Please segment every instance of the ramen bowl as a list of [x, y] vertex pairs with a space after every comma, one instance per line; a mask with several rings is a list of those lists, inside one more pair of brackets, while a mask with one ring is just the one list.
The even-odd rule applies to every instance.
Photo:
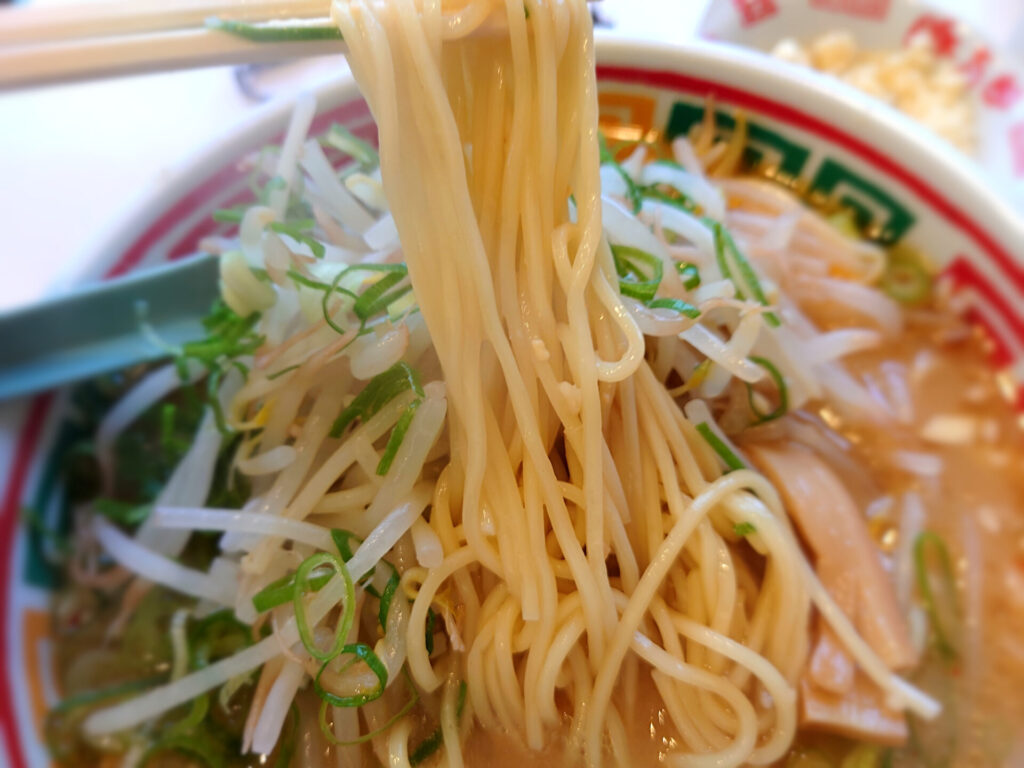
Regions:
[[[1024, 408], [1024, 265], [1017, 255], [1024, 245], [1024, 228], [1011, 209], [970, 163], [905, 119], [856, 96], [837, 96], [827, 84], [751, 53], [708, 46], [679, 48], [601, 39], [597, 48], [600, 113], [607, 134], [623, 140], [683, 135], [710, 110], [720, 132], [732, 132], [738, 114], [745, 115], [748, 134], [747, 160], [825, 196], [837, 197], [879, 235], [892, 240], [904, 238], [926, 254], [975, 322], [988, 336], [992, 362], [1008, 395]], [[4, 629], [0, 636], [0, 763], [16, 768], [49, 764], [41, 732], [45, 713], [62, 695], [55, 685], [48, 603], [58, 572], [49, 531], [67, 529], [71, 510], [59, 473], [64, 450], [83, 435], [81, 425], [69, 419], [69, 394], [60, 391], [0, 408], [0, 561], [5, 564], [0, 590]], [[291, 104], [281, 103], [266, 108], [240, 129], [212, 143], [158, 188], [147, 193], [87, 263], [82, 279], [101, 280], [195, 254], [201, 239], [223, 231], [211, 212], [243, 202], [251, 195], [239, 159], [283, 135]], [[375, 140], [374, 124], [352, 81], [344, 80], [325, 87], [319, 93], [320, 112], [313, 133], [339, 122], [364, 139]], [[26, 508], [34, 510], [31, 524], [24, 523]]]

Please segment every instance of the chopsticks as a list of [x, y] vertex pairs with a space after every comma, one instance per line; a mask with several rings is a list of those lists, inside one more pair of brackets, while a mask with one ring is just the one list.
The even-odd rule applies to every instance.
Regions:
[[230, 64], [258, 63], [345, 52], [341, 39], [298, 40], [257, 42], [206, 25], [210, 18], [260, 25], [259, 29], [273, 31], [278, 25], [330, 28], [329, 0], [134, 0], [130, 2], [95, 2], [57, 8], [22, 7], [0, 10], [0, 90], [164, 70]]
[[275, 20], [321, 18], [329, 18], [330, 0], [175, 0], [160, 2], [149, 0], [118, 1], [114, 2], [88, 2], [57, 7], [18, 7], [0, 11], [0, 46], [41, 44], [62, 40], [120, 36], [134, 33], [202, 28], [207, 18], [218, 17], [251, 23]]
[[[77, 5], [46, 8], [24, 7], [0, 9], [0, 91], [42, 85], [166, 70], [222, 65], [276, 62], [288, 59], [346, 53], [346, 47], [330, 17], [330, 0], [94, 0]], [[491, 14], [475, 28], [474, 34], [493, 32], [507, 24], [500, 14]]]

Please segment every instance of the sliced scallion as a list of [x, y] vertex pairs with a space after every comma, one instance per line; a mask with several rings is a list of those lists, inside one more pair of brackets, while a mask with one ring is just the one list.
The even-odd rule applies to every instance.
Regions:
[[745, 520], [744, 522], [733, 524], [733, 530], [735, 534], [740, 537], [746, 537], [758, 531], [755, 525]]
[[[444, 742], [442, 728], [438, 727], [409, 754], [409, 762], [411, 766], [416, 766], [422, 763], [439, 750]], [[456, 716], [460, 721], [464, 709], [467, 693], [466, 681], [460, 681], [456, 706]]]
[[231, 609], [223, 609], [194, 622], [189, 629], [189, 656], [191, 669], [200, 669], [235, 653], [252, 644], [252, 629], [238, 620]]
[[[331, 537], [342, 559], [347, 562], [352, 559], [353, 555], [352, 542], [354, 541], [358, 545], [362, 543], [362, 540], [352, 532], [342, 529], [331, 529]], [[369, 570], [358, 582], [360, 586], [366, 586], [372, 579], [376, 571], [376, 567]], [[367, 592], [374, 593], [372, 587], [367, 586]]]
[[953, 629], [959, 622], [959, 610], [952, 561], [945, 543], [939, 535], [928, 530], [918, 535], [914, 543], [914, 561], [917, 586], [932, 628], [937, 650], [948, 661], [954, 660], [958, 654]]
[[422, 399], [416, 399], [406, 406], [392, 431], [376, 469], [378, 475], [383, 476], [387, 474], [411, 424], [417, 409], [423, 403]]
[[353, 746], [367, 742], [387, 732], [400, 720], [408, 714], [419, 701], [419, 694], [415, 687], [408, 678], [408, 672], [406, 678], [410, 693], [410, 697], [403, 707], [394, 714], [381, 726], [375, 729], [350, 740], [340, 740], [335, 737], [326, 720], [328, 702], [325, 700], [321, 702], [318, 719], [321, 731], [327, 741], [334, 746]]
[[388, 614], [392, 600], [400, 582], [400, 578], [397, 570], [392, 565], [391, 574], [380, 596], [378, 612], [378, 618], [381, 628], [386, 631]]
[[315, 258], [320, 259], [324, 258], [326, 251], [325, 245], [305, 231], [313, 229], [314, 223], [311, 219], [292, 222], [271, 222], [267, 228], [276, 233], [283, 234], [309, 247]]
[[[292, 599], [296, 624], [302, 643], [311, 656], [326, 663], [344, 652], [344, 644], [354, 620], [355, 595], [353, 580], [346, 565], [339, 557], [329, 553], [322, 552], [313, 555], [302, 562], [296, 571]], [[331, 648], [325, 652], [315, 642], [312, 629], [307, 620], [304, 598], [310, 587], [311, 577], [314, 571], [328, 565], [344, 580], [345, 592], [342, 607], [342, 615]]]
[[653, 309], [670, 309], [692, 319], [700, 317], [701, 313], [699, 309], [693, 305], [680, 299], [664, 297], [654, 299], [648, 302], [647, 306]]
[[[752, 266], [736, 244], [728, 230], [718, 221], [706, 217], [701, 220], [713, 231], [716, 261], [724, 278], [732, 281], [736, 288], [739, 299], [745, 299], [747, 294], [763, 306], [769, 306], [768, 299]], [[767, 325], [778, 328], [782, 323], [774, 313], [768, 312], [763, 316]]]
[[411, 390], [420, 397], [424, 396], [418, 373], [404, 362], [399, 362], [372, 379], [347, 407], [341, 413], [335, 421], [330, 432], [331, 437], [339, 438], [346, 428], [357, 419], [365, 422], [394, 398], [406, 391]]
[[898, 247], [890, 250], [886, 267], [881, 279], [881, 287], [886, 294], [900, 303], [911, 305], [919, 305], [927, 302], [931, 296], [932, 278], [922, 265], [917, 254], [907, 247]]
[[783, 376], [775, 365], [768, 359], [757, 356], [750, 356], [750, 360], [765, 369], [775, 384], [778, 394], [778, 406], [773, 410], [767, 413], [762, 412], [755, 403], [753, 386], [746, 382], [749, 406], [756, 418], [755, 424], [761, 424], [778, 418], [788, 413], [788, 387]]
[[[258, 613], [262, 613], [292, 600], [295, 589], [296, 580], [294, 573], [284, 576], [272, 582], [254, 595], [252, 599], [253, 606]], [[311, 575], [307, 581], [308, 591], [319, 591], [332, 577], [331, 572]]]
[[368, 692], [347, 696], [339, 696], [324, 690], [320, 680], [330, 661], [325, 661], [314, 679], [314, 689], [320, 699], [331, 706], [340, 707], [360, 707], [380, 697], [386, 688], [388, 677], [387, 668], [369, 645], [362, 643], [346, 644], [336, 656], [350, 655], [355, 657], [342, 667], [342, 671], [349, 668], [359, 661], [363, 661], [375, 676], [378, 682], [376, 686]]
[[152, 504], [138, 504], [120, 501], [108, 498], [101, 498], [93, 501], [93, 509], [114, 523], [130, 527], [138, 526], [148, 517], [152, 510]]
[[284, 24], [277, 22], [255, 24], [214, 17], [205, 20], [207, 28], [225, 32], [253, 42], [267, 43], [276, 42], [303, 42], [329, 40], [343, 40], [340, 30], [332, 24]]
[[663, 277], [663, 266], [661, 260], [654, 255], [635, 247], [624, 245], [612, 245], [612, 251], [616, 268], [620, 281], [620, 293], [646, 303], [654, 298]]
[[698, 432], [711, 447], [727, 467], [727, 472], [746, 468], [746, 464], [728, 447], [710, 427], [707, 423], [701, 422], [695, 426]]
[[621, 177], [627, 189], [627, 196], [634, 214], [641, 210], [643, 197], [640, 188], [628, 173], [615, 158], [613, 153], [608, 148], [604, 135], [599, 133], [599, 141], [600, 161], [601, 165], [610, 165]]
[[372, 145], [356, 136], [342, 125], [334, 123], [323, 138], [331, 146], [356, 160], [365, 169], [369, 169], [379, 165], [379, 155], [377, 151]]
[[215, 210], [212, 215], [214, 221], [222, 223], [240, 223], [242, 220], [246, 211], [246, 207], [235, 207], [237, 208]]
[[385, 274], [376, 282], [360, 294], [354, 306], [355, 314], [364, 322], [371, 317], [386, 309], [388, 305], [400, 298], [411, 290], [411, 283], [395, 288], [407, 277], [407, 269], [390, 271]]
[[687, 290], [693, 290], [701, 285], [701, 279], [697, 265], [686, 262], [678, 262], [676, 267], [684, 286]]

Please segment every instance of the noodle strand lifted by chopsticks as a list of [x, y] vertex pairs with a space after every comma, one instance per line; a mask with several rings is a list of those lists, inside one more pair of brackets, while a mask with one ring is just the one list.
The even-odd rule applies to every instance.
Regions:
[[[266, 663], [246, 740], [263, 748], [278, 739], [288, 701], [309, 675], [346, 750], [362, 736], [393, 765], [410, 764], [412, 725], [400, 715], [403, 668], [417, 697], [437, 693], [434, 715], [449, 765], [461, 765], [465, 721], [507, 734], [535, 751], [550, 746], [569, 719], [567, 748], [583, 753], [588, 764], [625, 763], [638, 678], [649, 678], [681, 741], [668, 760], [686, 766], [769, 764], [785, 755], [796, 729], [796, 686], [807, 657], [813, 603], [866, 673], [898, 706], [933, 714], [934, 703], [892, 675], [837, 608], [808, 565], [771, 484], [745, 466], [701, 399], [720, 397], [735, 379], [757, 385], [767, 369], [754, 358], [769, 349], [784, 368], [800, 403], [825, 390], [845, 393], [854, 406], [867, 397], [820, 341], [809, 361], [799, 348], [814, 327], [788, 304], [783, 328], [755, 272], [723, 229], [675, 206], [647, 199], [633, 212], [602, 193], [593, 43], [589, 12], [583, 0], [476, 0], [453, 12], [441, 2], [335, 0], [331, 11], [349, 47], [351, 66], [379, 126], [381, 174], [389, 211], [369, 226], [353, 186], [338, 186], [317, 146], [301, 150], [313, 109], [304, 102], [276, 165], [285, 186], [242, 218], [242, 255], [226, 256], [225, 295], [241, 309], [259, 303], [268, 340], [245, 383], [222, 392], [233, 428], [256, 431], [236, 461], [253, 479], [253, 498], [237, 513], [209, 512], [185, 502], [162, 504], [151, 525], [224, 529], [223, 553], [240, 553], [234, 611], [247, 622], [268, 615], [271, 637], [158, 690], [91, 715], [84, 726], [92, 736], [122, 730]], [[266, 227], [283, 216], [306, 168], [345, 246], [321, 262]], [[395, 229], [419, 316], [388, 312], [378, 325], [344, 326], [366, 294], [406, 279], [396, 262]], [[704, 276], [705, 305], [694, 309], [665, 239], [666, 229], [687, 240]], [[724, 216], [721, 192], [692, 170], [665, 167], [646, 173], [652, 183], [678, 182]], [[334, 567], [313, 589], [308, 580], [258, 612], [253, 603], [316, 556]], [[625, 280], [622, 248], [642, 252], [662, 305]], [[402, 385], [373, 409], [360, 399], [380, 376]], [[437, 614], [444, 625], [445, 650], [432, 649]], [[425, 386], [400, 366], [419, 366], [430, 374]], [[379, 602], [378, 622], [366, 621], [368, 595]], [[369, 731], [345, 707], [358, 699]], [[860, 334], [847, 343], [869, 346], [878, 335]], [[500, 33], [483, 22], [494, 13], [504, 20]], [[207, 574], [189, 574], [206, 597]], [[669, 390], [692, 397], [684, 412]], [[146, 386], [164, 391], [167, 373]], [[322, 651], [336, 630], [334, 656]]]

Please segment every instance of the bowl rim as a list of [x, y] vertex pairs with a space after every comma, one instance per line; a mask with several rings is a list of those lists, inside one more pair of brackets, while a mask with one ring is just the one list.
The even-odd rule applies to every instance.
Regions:
[[[1024, 217], [1011, 206], [1012, 192], [982, 168], [902, 114], [851, 88], [836, 89], [827, 79], [771, 59], [754, 50], [700, 40], [671, 43], [632, 39], [598, 31], [594, 41], [600, 82], [617, 68], [638, 68], [665, 75], [707, 72], [707, 88], [726, 86], [760, 94], [820, 122], [834, 126], [833, 133], [846, 135], [874, 149], [874, 155], [906, 168], [927, 181], [933, 190], [958, 190], [958, 201], [952, 204], [942, 192], [935, 195], [946, 200], [948, 209], [961, 209], [968, 217], [976, 234], [995, 238], [1002, 250], [1010, 253], [1024, 245]], [[123, 255], [124, 243], [134, 243], [159, 214], [167, 212], [167, 201], [178, 202], [195, 191], [195, 181], [205, 168], [216, 168], [234, 147], [271, 139], [295, 104], [290, 95], [267, 103], [202, 147], [178, 160], [164, 177], [151, 183], [125, 212], [97, 234], [83, 250], [83, 256], [64, 272], [58, 283], [64, 290], [84, 281], [104, 278]], [[307, 88], [316, 95], [320, 112], [360, 96], [352, 75], [346, 73]], [[1013, 257], [1013, 262], [1024, 272], [1024, 257]], [[698, 77], [688, 77], [691, 83], [700, 82]]]
[[[811, 70], [794, 67], [765, 55], [760, 51], [726, 43], [696, 39], [680, 44], [634, 40], [598, 35], [596, 48], [599, 73], [617, 65], [663, 71], [708, 72], [707, 86], [726, 86], [762, 95], [766, 100], [787, 105], [804, 117], [832, 126], [832, 138], [843, 136], [874, 150], [870, 155], [891, 157], [889, 165], [900, 165], [928, 182], [936, 190], [958, 190], [957, 202], [948, 204], [973, 214], [985, 229], [996, 235], [1006, 249], [1024, 245], [1024, 216], [1012, 205], [1013, 193], [1009, 185], [906, 115], [861, 92]], [[699, 82], [700, 77], [689, 77], [691, 86]], [[1024, 255], [1016, 260], [1024, 270]], [[666, 78], [658, 84], [666, 85], [671, 78]], [[864, 152], [856, 152], [870, 161]]]

